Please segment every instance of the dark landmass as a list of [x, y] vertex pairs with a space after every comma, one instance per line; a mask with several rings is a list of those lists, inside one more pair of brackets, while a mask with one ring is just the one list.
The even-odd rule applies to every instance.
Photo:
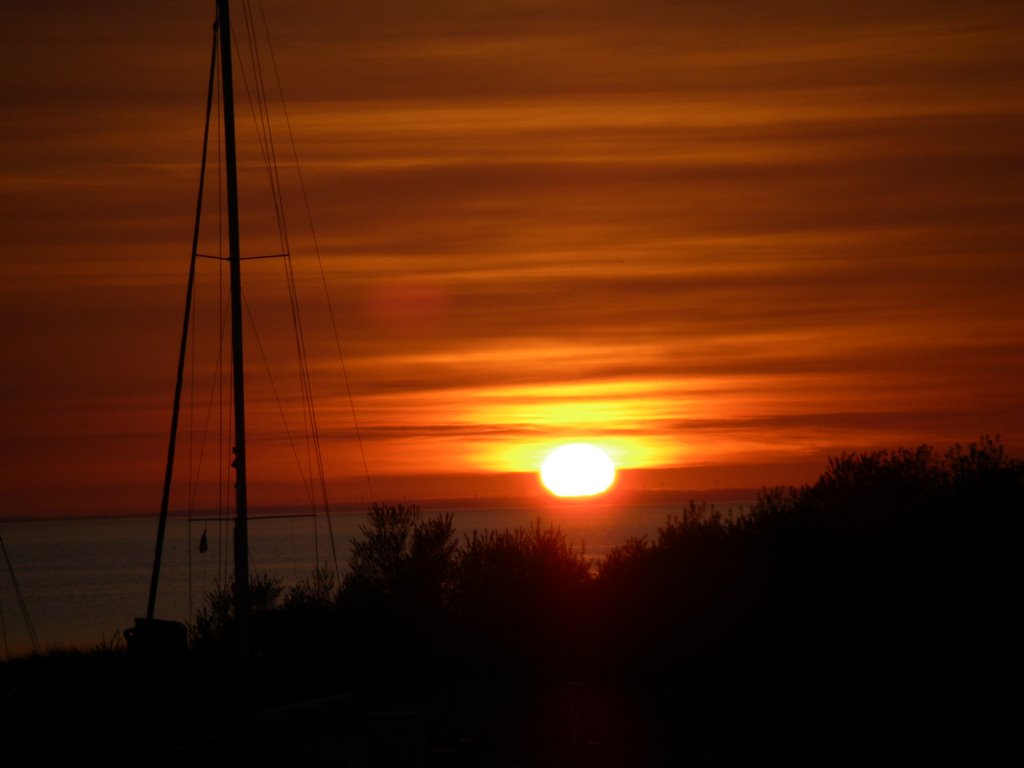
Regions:
[[254, 578], [252, 692], [239, 698], [234, 673], [237, 661], [230, 587], [212, 594], [179, 646], [154, 653], [138, 644], [23, 658], [0, 666], [0, 719], [5, 765], [67, 764], [86, 765], [558, 766], [809, 764], [1012, 764], [1020, 759], [1017, 700], [1021, 681], [1021, 632], [1017, 629], [1024, 561], [1019, 555], [1024, 511], [1024, 463], [1007, 457], [996, 440], [938, 455], [928, 447], [839, 457], [809, 487], [764, 489], [749, 512], [726, 518], [710, 502], [694, 502], [666, 521], [655, 538], [626, 541], [595, 568], [551, 527], [456, 534], [450, 513], [425, 514], [415, 507], [375, 506], [352, 549], [350, 571], [342, 578], [323, 570], [288, 591], [269, 577]]

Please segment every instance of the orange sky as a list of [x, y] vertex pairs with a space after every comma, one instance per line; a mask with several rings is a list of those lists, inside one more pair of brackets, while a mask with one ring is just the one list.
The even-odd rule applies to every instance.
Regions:
[[[649, 487], [757, 486], [812, 480], [830, 453], [928, 442], [941, 448], [997, 432], [1017, 455], [1024, 449], [1024, 313], [1024, 15], [1018, 2], [571, 2], [288, 2], [264, 0], [340, 331], [367, 460], [378, 498], [534, 493], [533, 478], [494, 474], [535, 472], [545, 451], [563, 439], [599, 441], [624, 468], [657, 469], [631, 481]], [[83, 4], [66, 0], [7, 8], [0, 28], [2, 336], [1, 516], [148, 511], [158, 503], [194, 207], [213, 2]], [[331, 487], [338, 500], [368, 498], [302, 209], [295, 207], [292, 240]], [[296, 501], [282, 466], [293, 463], [274, 418], [253, 415], [254, 504]], [[288, 346], [279, 266], [246, 264], [247, 298], [274, 367]], [[274, 250], [264, 235], [260, 168], [245, 166], [242, 193], [247, 254]], [[254, 412], [271, 400], [254, 343], [248, 344]]]

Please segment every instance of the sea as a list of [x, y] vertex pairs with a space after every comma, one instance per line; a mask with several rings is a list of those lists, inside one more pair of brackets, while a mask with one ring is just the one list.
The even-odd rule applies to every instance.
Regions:
[[[25, 655], [33, 651], [31, 625], [43, 651], [119, 644], [136, 617], [145, 615], [153, 565], [157, 526], [155, 516], [19, 521], [0, 521], [0, 533], [10, 562], [0, 562], [0, 623], [3, 659]], [[559, 528], [573, 547], [594, 562], [631, 537], [656, 537], [658, 528], [683, 510], [682, 503], [650, 503], [622, 505], [600, 504], [530, 507], [423, 509], [424, 516], [451, 512], [459, 538], [478, 532], [535, 526]], [[351, 544], [367, 521], [366, 512], [332, 513], [329, 526], [324, 516], [288, 514], [255, 515], [249, 519], [250, 571], [278, 578], [288, 587], [309, 576], [318, 564], [333, 568], [335, 555], [342, 575], [346, 571]], [[211, 591], [230, 581], [232, 522], [215, 516], [172, 516], [168, 521], [155, 613], [160, 618], [191, 622]], [[749, 508], [751, 499], [715, 503], [715, 508], [728, 516]]]

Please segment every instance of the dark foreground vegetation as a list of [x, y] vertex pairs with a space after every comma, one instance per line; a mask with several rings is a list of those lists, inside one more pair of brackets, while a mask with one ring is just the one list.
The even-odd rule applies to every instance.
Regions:
[[801, 764], [1011, 764], [1019, 761], [1020, 631], [1024, 463], [1007, 457], [999, 443], [987, 440], [940, 456], [926, 448], [835, 458], [812, 487], [765, 490], [751, 512], [728, 520], [709, 507], [691, 504], [665, 523], [655, 538], [626, 541], [594, 569], [557, 531], [540, 527], [457, 536], [450, 517], [424, 518], [415, 507], [374, 506], [342, 582], [324, 570], [290, 590], [265, 577], [255, 581], [253, 720], [235, 715], [233, 621], [229, 589], [210, 595], [179, 657], [145, 658], [119, 647], [22, 659], [0, 667], [0, 760], [11, 766], [44, 764], [46, 755], [73, 756], [75, 765], [746, 765], [778, 760]]

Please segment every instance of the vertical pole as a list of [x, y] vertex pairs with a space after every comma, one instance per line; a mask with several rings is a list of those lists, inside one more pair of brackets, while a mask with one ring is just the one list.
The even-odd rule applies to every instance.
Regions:
[[243, 340], [239, 216], [232, 68], [231, 31], [228, 0], [218, 0], [218, 20], [220, 31], [226, 177], [228, 216], [230, 293], [235, 434], [234, 459], [236, 490], [236, 515], [234, 535], [234, 577], [238, 651], [237, 673], [240, 690], [247, 699], [250, 687], [250, 644], [249, 631], [251, 604], [249, 588], [247, 518], [246, 452]]
[[14, 569], [1, 536], [0, 537], [0, 549], [6, 562], [12, 585], [30, 637], [33, 651], [37, 655], [41, 653], [41, 647], [25, 601], [17, 580]]
[[172, 412], [170, 433], [155, 551], [146, 615], [147, 620], [152, 620], [154, 616], [168, 514], [178, 427], [192, 303], [193, 297], [205, 180], [205, 176], [217, 51], [217, 35], [215, 29], [212, 51], [206, 110], [206, 115], [191, 256], [187, 285], [183, 324]]

